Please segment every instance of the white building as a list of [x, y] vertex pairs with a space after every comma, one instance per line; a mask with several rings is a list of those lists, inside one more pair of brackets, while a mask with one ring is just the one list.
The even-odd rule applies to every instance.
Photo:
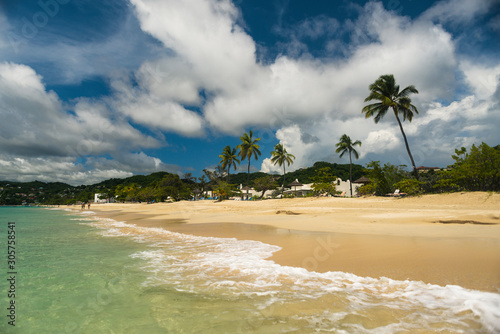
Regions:
[[99, 199], [100, 196], [105, 195], [105, 196], [108, 194], [99, 193], [95, 193], [94, 198], [94, 203], [113, 203], [115, 202], [115, 198], [111, 197], [108, 197], [103, 199]]
[[[349, 180], [343, 181], [339, 178], [337, 178], [336, 183], [336, 190], [340, 192], [340, 194], [345, 194], [341, 196], [351, 197], [350, 196], [350, 182]], [[357, 188], [363, 185], [362, 183], [356, 183], [352, 182], [352, 188], [353, 196], [356, 196], [357, 192]]]

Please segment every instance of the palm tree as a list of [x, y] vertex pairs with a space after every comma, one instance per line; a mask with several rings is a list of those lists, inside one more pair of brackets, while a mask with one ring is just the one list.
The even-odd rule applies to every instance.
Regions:
[[231, 148], [229, 145], [224, 148], [222, 154], [218, 157], [222, 159], [218, 164], [222, 164], [222, 168], [225, 170], [227, 167], [227, 174], [226, 181], [229, 182], [230, 171], [231, 165], [236, 171], [236, 161], [239, 165], [240, 162], [236, 148]]
[[253, 139], [253, 133], [250, 129], [249, 133], [245, 133], [245, 134], [239, 138], [243, 142], [235, 148], [240, 149], [239, 154], [242, 161], [248, 158], [248, 169], [247, 186], [250, 186], [249, 182], [250, 168], [251, 157], [254, 156], [256, 161], [261, 154], [259, 145], [256, 143], [261, 140], [259, 138]]
[[375, 116], [374, 120], [377, 124], [385, 115], [390, 107], [392, 108], [405, 142], [406, 148], [411, 161], [416, 178], [418, 178], [418, 174], [416, 168], [400, 118], [401, 115], [403, 117], [403, 121], [407, 119], [411, 123], [414, 113], [418, 114], [417, 108], [411, 104], [410, 94], [419, 92], [412, 84], [400, 91], [400, 87], [396, 84], [393, 74], [380, 76], [374, 83], [369, 86], [370, 94], [364, 101], [365, 102], [376, 100], [381, 101], [365, 106], [362, 110], [366, 118]]
[[353, 196], [352, 191], [352, 158], [351, 154], [353, 153], [356, 159], [359, 159], [359, 155], [357, 151], [355, 150], [354, 146], [361, 146], [361, 141], [357, 140], [353, 143], [351, 139], [347, 134], [343, 134], [340, 139], [340, 140], [336, 145], [337, 148], [335, 152], [337, 153], [341, 153], [340, 156], [341, 159], [346, 152], [350, 153], [349, 154], [350, 162], [350, 194], [351, 198]]
[[293, 164], [293, 159], [295, 159], [295, 156], [287, 152], [287, 151], [281, 143], [279, 143], [275, 145], [274, 150], [271, 154], [272, 156], [271, 160], [274, 164], [275, 166], [277, 163], [280, 167], [283, 166], [284, 172], [283, 176], [283, 180], [282, 191], [284, 190], [285, 178], [286, 171], [285, 168], [285, 161], [289, 167], [292, 162]]

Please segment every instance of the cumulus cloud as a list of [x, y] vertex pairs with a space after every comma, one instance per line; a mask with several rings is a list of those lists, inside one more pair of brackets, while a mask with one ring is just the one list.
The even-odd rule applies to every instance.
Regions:
[[367, 86], [380, 75], [386, 73], [394, 73], [402, 85], [414, 84], [418, 87], [425, 87], [416, 99], [422, 101], [428, 101], [438, 97], [451, 96], [454, 86], [454, 73], [456, 64], [451, 36], [439, 27], [421, 22], [412, 23], [384, 10], [380, 4], [371, 3], [366, 6], [366, 13], [356, 24], [365, 25], [380, 42], [361, 45], [350, 59], [341, 61], [330, 60], [316, 60], [309, 58], [292, 59], [283, 55], [253, 75], [255, 79], [252, 85], [240, 93], [220, 94], [207, 103], [205, 110], [205, 116], [209, 124], [221, 131], [235, 134], [241, 132], [243, 128], [250, 126], [279, 126], [286, 122], [300, 123], [306, 120], [319, 119], [327, 115], [332, 118], [341, 119], [354, 116], [361, 111], [363, 98], [368, 94]]
[[500, 63], [496, 64], [496, 66], [489, 66], [481, 65], [468, 61], [464, 61], [460, 64], [460, 68], [464, 74], [467, 83], [472, 90], [479, 99], [485, 99], [490, 97], [495, 92], [500, 81]]
[[[119, 153], [148, 148], [158, 148], [165, 144], [162, 140], [145, 135], [133, 127], [119, 115], [114, 114], [103, 103], [85, 99], [79, 99], [68, 113], [55, 92], [46, 90], [42, 77], [28, 66], [5, 62], [0, 64], [0, 138], [0, 164], [2, 168], [2, 178], [12, 180], [27, 180], [39, 174], [38, 180], [63, 180], [71, 183], [95, 181], [104, 175], [128, 176], [135, 172], [166, 170], [180, 170], [172, 165], [167, 165], [156, 158], [148, 157], [144, 153], [130, 154]], [[106, 154], [116, 156], [117, 166], [95, 165], [91, 157], [87, 163], [77, 163], [78, 159]]]
[[152, 129], [178, 133], [187, 136], [200, 136], [204, 133], [202, 117], [197, 113], [184, 107], [181, 101], [197, 103], [198, 97], [197, 92], [188, 80], [175, 73], [160, 71], [152, 71], [153, 67], [148, 63], [140, 68], [136, 75], [139, 84], [134, 86], [128, 77], [122, 76], [113, 80], [112, 84], [114, 95], [112, 102], [115, 109], [136, 123], [144, 125]]
[[206, 89], [217, 91], [222, 90], [231, 90], [234, 84], [238, 82], [245, 82], [252, 71], [256, 69], [255, 50], [255, 44], [252, 39], [236, 22], [240, 17], [240, 13], [236, 6], [229, 0], [187, 0], [182, 2], [173, 0], [160, 1], [148, 0], [131, 0], [141, 24], [142, 29], [155, 37], [181, 57], [186, 59], [203, 84]]
[[91, 184], [96, 183], [109, 178], [120, 178], [132, 176], [134, 174], [122, 170], [110, 169], [101, 170], [97, 169], [90, 170], [86, 169], [83, 165], [75, 163], [74, 158], [52, 157], [21, 157], [13, 155], [0, 154], [0, 179], [24, 182], [36, 180], [44, 182], [64, 182], [72, 185]]
[[66, 112], [58, 96], [52, 91], [46, 90], [41, 77], [31, 67], [10, 63], [0, 63], [0, 99], [2, 122], [0, 126], [0, 143], [4, 152], [30, 156], [63, 156], [73, 154], [85, 155], [94, 154], [103, 154], [122, 145], [124, 141], [131, 141], [134, 147], [158, 147], [162, 144], [156, 139], [144, 135], [122, 120], [114, 118], [104, 106], [87, 101], [82, 100], [75, 105], [72, 114]]

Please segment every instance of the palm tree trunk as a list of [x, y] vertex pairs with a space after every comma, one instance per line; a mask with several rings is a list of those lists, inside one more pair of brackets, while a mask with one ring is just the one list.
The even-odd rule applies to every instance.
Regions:
[[350, 164], [350, 194], [351, 198], [353, 196], [352, 191], [352, 163], [351, 150], [349, 150]]
[[397, 113], [397, 109], [395, 108], [394, 107], [394, 112], [399, 126], [404, 139], [405, 145], [412, 164], [414, 174], [416, 179], [418, 180], [418, 174], [414, 160], [411, 153], [407, 139], [400, 120]]
[[283, 182], [282, 187], [282, 194], [284, 190], [285, 177], [286, 173], [285, 167], [285, 164], [283, 164], [284, 170]]
[[[250, 169], [250, 165], [251, 161], [250, 157], [248, 158], [249, 162], [248, 167], [247, 182], [247, 186], [249, 189], [249, 181]], [[247, 197], [248, 199], [248, 195], [249, 191], [247, 188]]]

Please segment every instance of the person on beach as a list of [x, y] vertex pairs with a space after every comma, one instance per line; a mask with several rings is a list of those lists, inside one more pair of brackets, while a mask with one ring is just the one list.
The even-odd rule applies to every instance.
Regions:
[[83, 203], [82, 202], [81, 207], [82, 210], [85, 209], [85, 203]]
[[91, 206], [90, 202], [88, 202], [88, 210], [90, 210], [90, 206]]

